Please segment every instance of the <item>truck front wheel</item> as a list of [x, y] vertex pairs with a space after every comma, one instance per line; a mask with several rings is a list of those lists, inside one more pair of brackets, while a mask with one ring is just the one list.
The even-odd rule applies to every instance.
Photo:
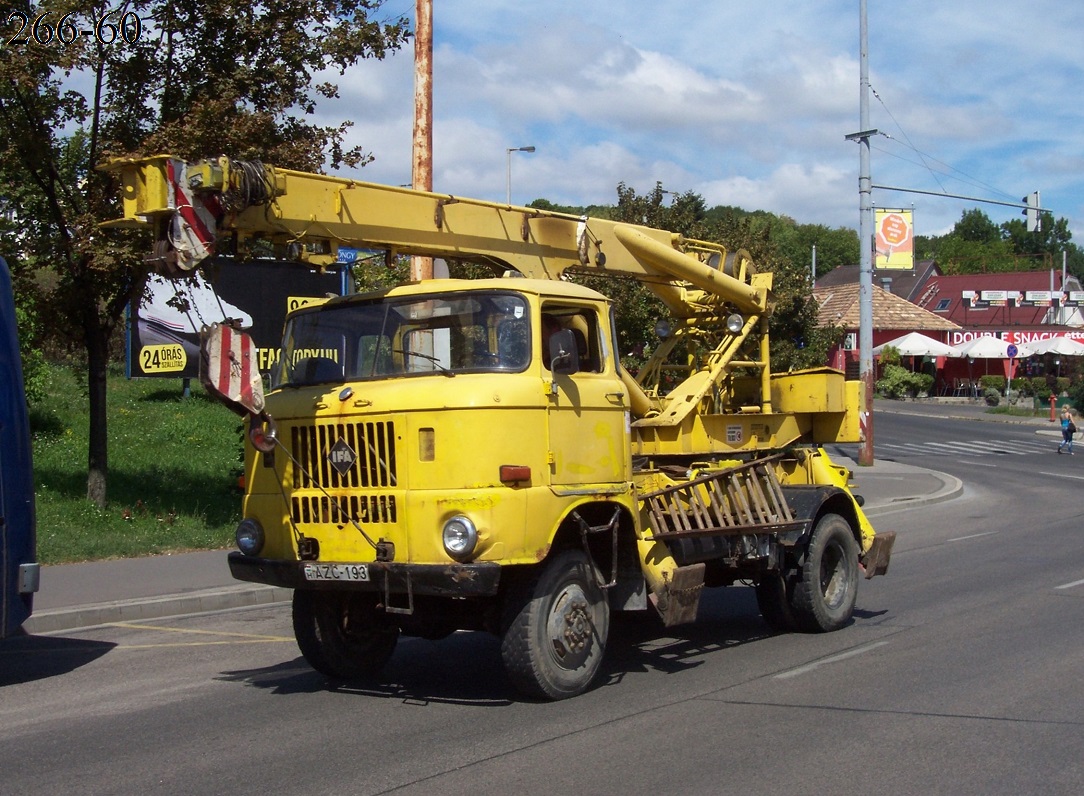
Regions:
[[514, 686], [527, 696], [555, 700], [572, 697], [585, 691], [597, 675], [606, 647], [610, 619], [607, 595], [600, 586], [601, 576], [596, 566], [583, 551], [566, 550], [545, 563], [534, 577], [512, 587], [508, 599], [501, 651], [506, 673]]
[[799, 628], [808, 632], [826, 632], [839, 629], [851, 619], [856, 601], [859, 577], [858, 545], [848, 522], [838, 514], [826, 514], [818, 521], [808, 544], [791, 599], [793, 614]]
[[376, 609], [376, 595], [345, 592], [294, 590], [292, 609], [293, 628], [299, 649], [306, 660], [315, 670], [329, 677], [346, 680], [368, 678], [378, 674], [390, 658], [396, 646], [399, 634], [399, 627], [390, 621], [385, 613]]

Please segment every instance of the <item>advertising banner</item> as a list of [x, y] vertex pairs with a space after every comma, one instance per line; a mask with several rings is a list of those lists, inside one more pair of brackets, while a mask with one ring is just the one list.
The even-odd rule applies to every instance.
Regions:
[[874, 266], [874, 270], [914, 270], [914, 262], [913, 210], [908, 209], [897, 209], [874, 208], [876, 240]]
[[213, 323], [229, 320], [252, 337], [257, 347], [257, 361], [260, 372], [268, 372], [278, 356], [285, 318], [288, 311], [328, 296], [344, 294], [348, 271], [343, 265], [321, 273], [304, 264], [270, 260], [236, 262], [221, 260], [196, 275], [175, 280], [152, 275], [143, 299], [130, 305], [127, 367], [128, 377], [198, 378], [200, 329]]
[[980, 300], [986, 302], [987, 306], [995, 307], [1000, 306], [1006, 306], [1009, 302], [1009, 295], [1008, 291], [1002, 290], [984, 290], [980, 292]]
[[1048, 290], [1028, 290], [1024, 292], [1023, 300], [1018, 304], [1023, 307], [1050, 307], [1052, 303], [1052, 293]]

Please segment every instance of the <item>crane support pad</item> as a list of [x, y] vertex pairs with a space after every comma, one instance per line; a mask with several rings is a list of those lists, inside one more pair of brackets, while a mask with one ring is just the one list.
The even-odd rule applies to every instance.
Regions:
[[668, 582], [662, 593], [652, 593], [651, 598], [665, 626], [669, 627], [693, 622], [696, 618], [700, 598], [703, 588], [706, 568], [702, 562], [688, 566], [678, 567], [673, 574], [673, 579]]
[[865, 578], [869, 579], [875, 576], [887, 574], [892, 549], [896, 536], [896, 532], [882, 532], [876, 534], [869, 549], [862, 558], [862, 564], [865, 570]]

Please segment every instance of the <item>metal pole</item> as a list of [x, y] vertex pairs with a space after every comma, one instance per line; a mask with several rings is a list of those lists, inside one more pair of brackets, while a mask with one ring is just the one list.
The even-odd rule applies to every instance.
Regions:
[[[412, 186], [415, 190], [432, 191], [432, 0], [416, 0], [415, 53], [415, 114], [413, 132], [413, 153]], [[416, 281], [433, 278], [433, 261], [431, 257], [413, 256], [411, 260], [411, 280]]]
[[511, 205], [511, 162], [513, 149], [509, 147], [506, 151], [507, 160], [506, 175], [506, 204]]
[[860, 129], [862, 133], [860, 140], [860, 170], [859, 179], [860, 201], [860, 265], [859, 296], [860, 325], [859, 332], [860, 374], [863, 384], [864, 404], [862, 423], [864, 433], [859, 455], [859, 465], [873, 466], [874, 437], [873, 404], [875, 374], [873, 368], [872, 347], [873, 312], [872, 308], [873, 286], [872, 251], [873, 228], [870, 165], [869, 81], [867, 0], [860, 0]]
[[534, 153], [537, 149], [532, 145], [526, 146], [510, 148], [506, 148], [507, 163], [506, 168], [506, 203], [511, 206], [511, 172], [512, 152]]

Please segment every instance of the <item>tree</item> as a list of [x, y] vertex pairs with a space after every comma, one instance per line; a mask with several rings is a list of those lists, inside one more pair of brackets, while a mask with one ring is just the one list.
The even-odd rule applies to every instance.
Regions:
[[982, 244], [991, 244], [1002, 241], [1001, 229], [981, 210], [976, 208], [962, 212], [960, 220], [954, 226], [952, 234], [965, 241]]
[[925, 237], [916, 237], [915, 247], [916, 259], [935, 259], [944, 274], [1009, 272], [1022, 269], [1010, 246], [1003, 238], [1001, 230], [981, 209], [965, 210], [951, 232], [943, 236]]
[[[623, 183], [618, 186], [618, 205], [607, 212], [609, 218], [677, 232], [689, 238], [721, 243], [730, 250], [747, 249], [758, 269], [773, 271], [775, 308], [769, 322], [773, 371], [824, 365], [829, 349], [842, 338], [842, 330], [817, 326], [817, 306], [810, 289], [809, 270], [805, 260], [797, 264], [781, 254], [773, 239], [773, 230], [796, 226], [793, 221], [762, 212], [750, 213], [738, 208], [715, 207], [709, 210], [701, 196], [692, 192], [673, 194], [664, 190], [660, 182], [648, 193], [640, 195]], [[638, 282], [600, 277], [580, 277], [580, 281], [610, 296], [621, 309], [618, 315], [618, 336], [625, 366], [633, 372], [646, 360], [644, 349], [655, 341], [654, 323], [668, 314], [666, 308]], [[848, 238], [842, 231], [830, 236], [834, 243]], [[857, 237], [851, 231], [852, 244], [857, 250]]]
[[1066, 218], [1052, 219], [1046, 216], [1041, 232], [1028, 232], [1024, 219], [1014, 219], [997, 226], [981, 209], [965, 210], [949, 234], [942, 236], [916, 238], [916, 256], [920, 259], [936, 259], [945, 274], [986, 273], [1038, 270], [1060, 265], [1064, 252], [1069, 271], [1078, 276], [1084, 276], [1084, 251], [1071, 242], [1072, 235]]
[[812, 293], [809, 269], [805, 259], [795, 261], [783, 255], [773, 238], [773, 231], [782, 222], [770, 213], [758, 212], [739, 218], [737, 213], [727, 214], [709, 230], [707, 239], [717, 241], [731, 249], [743, 248], [749, 251], [759, 270], [773, 272], [774, 310], [769, 320], [772, 371], [777, 372], [822, 366], [827, 362], [830, 348], [839, 343], [844, 333], [843, 328], [818, 325], [818, 307]]
[[29, 40], [0, 50], [0, 197], [20, 211], [22, 234], [5, 244], [25, 254], [26, 262], [47, 273], [39, 299], [57, 333], [79, 341], [85, 350], [90, 424], [87, 496], [104, 507], [108, 469], [106, 388], [109, 342], [129, 300], [141, 296], [148, 272], [142, 259], [147, 243], [134, 235], [102, 230], [98, 224], [118, 215], [118, 187], [111, 175], [94, 168], [109, 157], [168, 153], [189, 160], [225, 152], [236, 158], [264, 158], [280, 166], [312, 170], [367, 162], [369, 154], [343, 145], [347, 123], [328, 127], [310, 122], [318, 98], [336, 96], [335, 84], [316, 81], [329, 69], [343, 70], [363, 57], [381, 57], [404, 44], [409, 34], [406, 19], [374, 20], [382, 0], [281, 0], [240, 5], [230, 0], [132, 0], [116, 6], [63, 0], [47, 9], [16, 1], [10, 13], [26, 17]]

